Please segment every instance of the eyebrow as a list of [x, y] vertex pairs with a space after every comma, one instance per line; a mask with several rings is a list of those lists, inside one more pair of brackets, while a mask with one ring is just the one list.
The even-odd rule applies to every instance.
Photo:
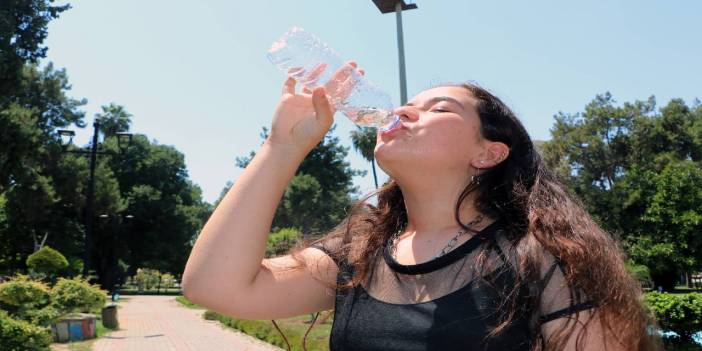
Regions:
[[[454, 98], [447, 96], [438, 96], [436, 97], [430, 98], [425, 104], [426, 106], [430, 106], [442, 101], [445, 101], [454, 103], [461, 107], [463, 109], [465, 108], [464, 107], [459, 101]], [[408, 106], [415, 106], [415, 104], [410, 102], [409, 102], [404, 105]]]

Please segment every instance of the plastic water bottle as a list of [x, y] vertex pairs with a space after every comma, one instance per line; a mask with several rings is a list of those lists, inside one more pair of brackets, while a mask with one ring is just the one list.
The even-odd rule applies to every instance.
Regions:
[[[332, 49], [313, 35], [298, 27], [294, 27], [278, 40], [274, 42], [268, 51], [267, 56], [272, 63], [295, 80], [300, 84], [310, 89], [328, 82], [331, 78], [333, 73], [342, 66], [345, 61]], [[351, 121], [360, 126], [375, 127], [382, 131], [391, 129], [400, 118], [393, 114], [393, 106], [390, 96], [385, 92], [354, 70], [351, 91], [342, 98], [331, 97], [330, 101], [336, 109], [343, 112]]]

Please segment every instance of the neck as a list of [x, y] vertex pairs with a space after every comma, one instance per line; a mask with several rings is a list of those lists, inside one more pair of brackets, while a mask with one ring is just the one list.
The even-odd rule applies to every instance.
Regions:
[[[461, 181], [457, 180], [452, 181], [434, 180], [430, 182], [422, 182], [412, 183], [405, 180], [397, 180], [403, 194], [408, 221], [405, 233], [412, 233], [417, 238], [427, 238], [448, 235], [462, 229], [455, 219], [456, 204], [462, 191], [468, 184], [465, 180]], [[461, 223], [466, 224], [472, 221], [481, 214], [474, 207], [474, 194], [469, 194], [463, 201], [459, 214]], [[484, 218], [476, 227], [482, 227], [488, 222], [488, 218]]]

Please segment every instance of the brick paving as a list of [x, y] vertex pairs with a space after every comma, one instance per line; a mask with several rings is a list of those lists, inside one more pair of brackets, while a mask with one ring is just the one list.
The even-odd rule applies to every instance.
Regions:
[[203, 310], [186, 308], [176, 301], [174, 296], [124, 296], [129, 299], [122, 303], [118, 311], [120, 330], [111, 333], [97, 340], [92, 347], [92, 351], [273, 351], [280, 351], [281, 349], [234, 330], [222, 327], [218, 322], [204, 320], [202, 316]]

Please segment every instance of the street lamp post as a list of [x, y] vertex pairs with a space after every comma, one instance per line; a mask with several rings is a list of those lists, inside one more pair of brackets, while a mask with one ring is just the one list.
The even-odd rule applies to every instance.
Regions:
[[[93, 231], [94, 201], [94, 195], [95, 173], [97, 154], [112, 154], [107, 152], [98, 152], [98, 140], [100, 124], [96, 119], [93, 124], [94, 130], [90, 151], [80, 150], [68, 150], [67, 147], [72, 143], [75, 132], [68, 130], [57, 130], [62, 142], [64, 148], [64, 152], [74, 153], [88, 155], [90, 160], [89, 167], [89, 177], [86, 201], [86, 212], [85, 216], [86, 232], [84, 240], [84, 254], [83, 271], [82, 273], [85, 278], [89, 278], [89, 269], [92, 249]], [[122, 150], [128, 146], [128, 144], [123, 145], [122, 139], [128, 138], [128, 143], [131, 143], [132, 134], [126, 133], [117, 133], [119, 149]]]
[[111, 229], [107, 235], [103, 235], [101, 243], [97, 248], [101, 254], [101, 261], [94, 264], [101, 273], [100, 278], [100, 283], [104, 289], [108, 290], [114, 298], [118, 289], [117, 286], [121, 284], [123, 277], [122, 273], [118, 268], [121, 255], [119, 240], [119, 234], [124, 232], [126, 227], [131, 226], [135, 217], [131, 214], [102, 214], [98, 217], [105, 222]]
[[[402, 12], [404, 10], [418, 9], [416, 4], [408, 3], [404, 0], [372, 0], [378, 9], [382, 14], [393, 12], [397, 13], [396, 14], [397, 42], [398, 46], [399, 68], [400, 89], [401, 105], [404, 105], [407, 101], [406, 73], [405, 66], [404, 43], [403, 37]], [[377, 179], [374, 159], [371, 160], [376, 190], [378, 187], [378, 183]]]
[[408, 3], [404, 0], [372, 0], [382, 14], [393, 12], [396, 12], [397, 34], [397, 38], [399, 62], [401, 104], [404, 105], [407, 101], [406, 72], [405, 67], [404, 43], [403, 38], [402, 11], [406, 10], [417, 9], [417, 4]]

